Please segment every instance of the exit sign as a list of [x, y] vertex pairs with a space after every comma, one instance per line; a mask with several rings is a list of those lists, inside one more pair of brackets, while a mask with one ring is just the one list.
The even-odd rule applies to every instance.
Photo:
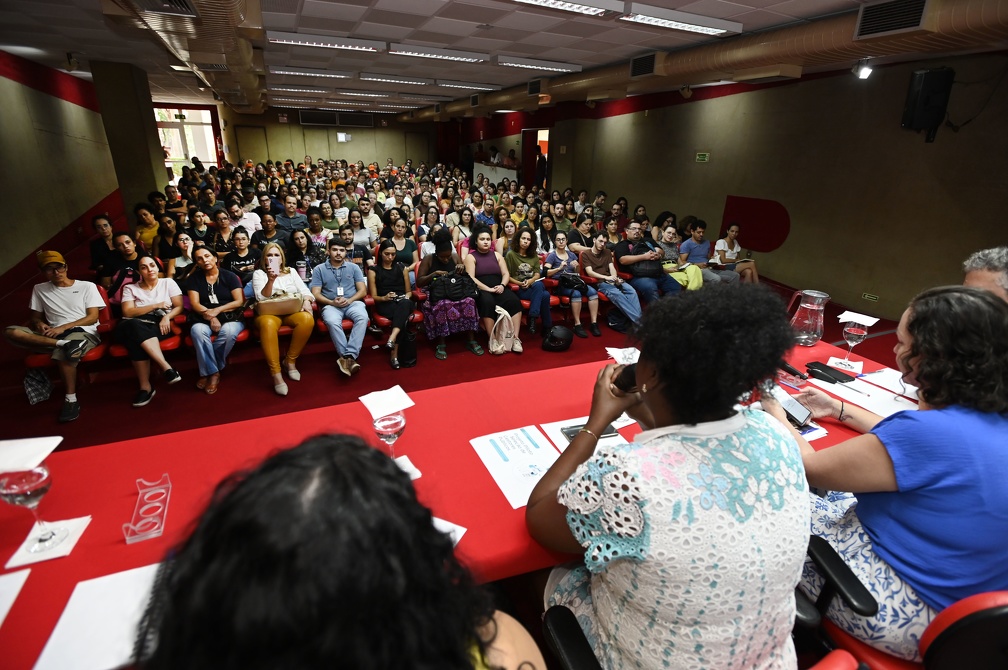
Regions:
[[708, 163], [710, 160], [710, 152], [697, 152], [696, 155], [696, 163]]
[[182, 113], [174, 114], [174, 118], [178, 120], [182, 121], [186, 120], [186, 116]]

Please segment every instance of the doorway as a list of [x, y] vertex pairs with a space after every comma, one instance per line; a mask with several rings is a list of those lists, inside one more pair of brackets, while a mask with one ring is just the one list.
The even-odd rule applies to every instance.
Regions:
[[[522, 129], [521, 162], [523, 167], [521, 183], [528, 188], [535, 187], [543, 187], [549, 178], [549, 128], [544, 128]], [[541, 163], [538, 159], [537, 148], [541, 150], [544, 159]]]

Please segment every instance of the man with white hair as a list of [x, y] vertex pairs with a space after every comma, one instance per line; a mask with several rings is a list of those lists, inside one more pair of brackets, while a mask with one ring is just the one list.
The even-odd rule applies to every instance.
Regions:
[[990, 291], [1004, 300], [1008, 302], [1008, 246], [1001, 246], [978, 251], [970, 255], [963, 264], [964, 278], [963, 285], [986, 289]]

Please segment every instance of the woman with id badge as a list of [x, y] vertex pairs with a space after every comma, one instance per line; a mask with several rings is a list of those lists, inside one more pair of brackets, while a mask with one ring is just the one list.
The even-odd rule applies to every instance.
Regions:
[[[194, 259], [200, 271], [194, 273], [188, 284], [188, 295], [191, 307], [191, 324], [190, 332], [200, 374], [196, 387], [210, 395], [216, 393], [227, 358], [239, 335], [245, 328], [241, 319], [244, 297], [240, 278], [233, 272], [219, 268], [216, 255], [206, 247], [194, 251]], [[243, 229], [238, 235], [246, 235]]]

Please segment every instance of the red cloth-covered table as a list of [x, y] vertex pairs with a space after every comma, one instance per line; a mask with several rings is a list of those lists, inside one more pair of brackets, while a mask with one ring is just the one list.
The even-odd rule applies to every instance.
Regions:
[[[78, 582], [160, 561], [169, 549], [182, 540], [206, 504], [217, 482], [234, 470], [252, 467], [273, 451], [293, 446], [310, 435], [326, 432], [355, 433], [376, 444], [368, 411], [358, 402], [57, 453], [47, 459], [55, 484], [39, 508], [43, 518], [55, 520], [90, 515], [94, 518], [70, 556], [36, 564], [0, 630], [0, 664], [7, 670], [30, 669], [36, 661]], [[469, 529], [457, 547], [459, 557], [483, 583], [558, 564], [570, 557], [547, 551], [530, 538], [524, 524], [524, 508], [512, 509], [468, 441], [474, 437], [527, 425], [559, 421], [587, 414], [599, 363], [564, 367], [563, 384], [557, 387], [555, 371], [543, 370], [410, 393], [416, 405], [406, 411], [407, 429], [395, 446], [396, 455], [408, 455], [423, 476], [414, 482], [420, 499], [435, 515]], [[155, 481], [168, 472], [173, 486], [164, 536], [127, 546], [121, 526], [131, 520], [137, 497], [136, 478]], [[27, 510], [0, 504], [0, 561], [6, 562], [28, 533], [33, 520]], [[811, 348], [795, 348], [788, 360], [801, 370], [808, 360], [825, 360], [843, 350], [821, 343]], [[829, 422], [830, 435], [814, 443], [819, 449], [852, 436], [846, 427]], [[512, 402], [514, 389], [526, 389], [527, 403]], [[622, 431], [629, 440], [640, 430], [635, 425]], [[882, 367], [866, 360], [866, 372]]]

